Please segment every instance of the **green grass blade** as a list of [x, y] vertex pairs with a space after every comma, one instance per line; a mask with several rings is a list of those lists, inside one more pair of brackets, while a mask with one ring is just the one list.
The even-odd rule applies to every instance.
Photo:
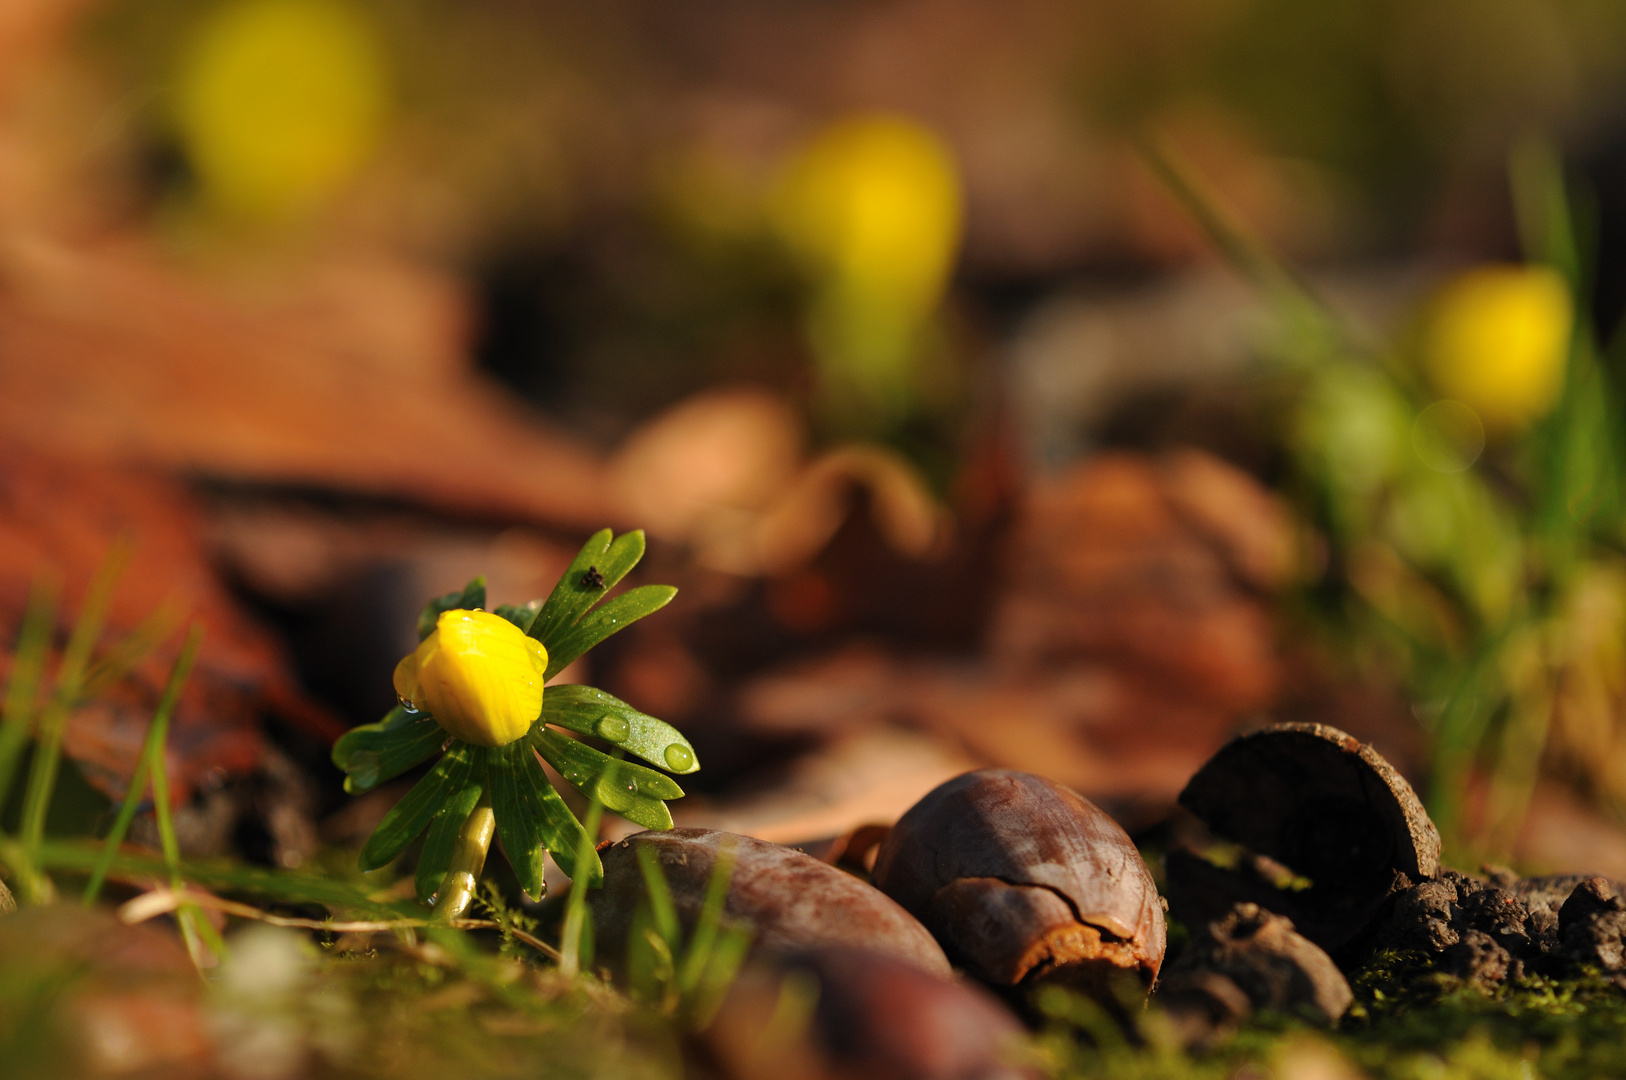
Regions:
[[181, 620], [182, 608], [171, 600], [162, 605], [133, 630], [114, 644], [105, 657], [92, 666], [86, 677], [81, 697], [87, 700], [96, 698], [125, 676], [172, 633]]
[[588, 539], [545, 601], [528, 631], [552, 653], [556, 642], [617, 584], [641, 559], [645, 550], [645, 539], [642, 530], [628, 533], [612, 540], [611, 530], [605, 528]]
[[[213, 892], [256, 897], [270, 902], [292, 904], [317, 904], [334, 911], [380, 919], [423, 917], [411, 904], [386, 903], [373, 899], [370, 890], [346, 881], [318, 876], [307, 872], [251, 866], [220, 860], [182, 860], [179, 867], [183, 878]], [[48, 839], [41, 844], [40, 863], [44, 869], [76, 873], [91, 873], [102, 857], [103, 844], [87, 839]], [[114, 856], [108, 877], [137, 883], [168, 876], [169, 866], [162, 855], [125, 849]], [[16, 845], [8, 845], [5, 850], [11, 852]]]
[[359, 860], [360, 869], [364, 872], [378, 869], [397, 857], [430, 823], [435, 814], [450, 798], [466, 789], [476, 779], [476, 767], [484, 761], [482, 749], [454, 739], [450, 747], [437, 765], [405, 795], [385, 816], [363, 847]]
[[335, 743], [332, 753], [333, 764], [346, 773], [345, 790], [351, 794], [363, 793], [411, 769], [431, 756], [445, 744], [449, 736], [427, 713], [416, 713], [398, 705], [382, 721], [353, 728]]
[[754, 938], [751, 932], [742, 927], [730, 926], [721, 928], [706, 964], [701, 973], [686, 1005], [685, 1014], [690, 1026], [697, 1030], [706, 1028], [711, 1022], [744, 963]]
[[719, 842], [718, 852], [708, 883], [707, 892], [692, 936], [679, 969], [678, 981], [680, 992], [686, 996], [697, 988], [711, 960], [719, 936], [724, 908], [736, 858], [734, 841], [725, 835]]
[[83, 902], [87, 907], [94, 902], [133, 819], [147, 783], [152, 761], [160, 759], [163, 753], [171, 718], [202, 642], [202, 627], [194, 626], [180, 652], [149, 727], [138, 764], [114, 824], [104, 842], [103, 854], [92, 873], [83, 896]]
[[571, 731], [600, 738], [669, 772], [680, 775], [696, 772], [700, 767], [694, 749], [687, 739], [671, 725], [638, 710], [602, 690], [587, 686], [566, 684], [545, 689], [541, 721]]
[[484, 609], [486, 604], [486, 579], [482, 576], [470, 580], [462, 589], [444, 594], [429, 601], [421, 612], [417, 624], [418, 637], [421, 642], [435, 630], [439, 616], [446, 611], [462, 609]]
[[545, 760], [585, 795], [628, 820], [650, 829], [669, 829], [673, 824], [664, 800], [684, 797], [682, 789], [668, 777], [645, 767], [616, 760], [578, 741], [539, 725], [532, 730], [530, 740]]
[[[43, 835], [45, 819], [60, 767], [61, 745], [68, 713], [79, 700], [91, 654], [102, 633], [114, 589], [130, 555], [129, 543], [117, 540], [92, 578], [64, 655], [50, 702], [41, 716], [25, 794], [19, 832], [23, 857], [32, 868]], [[23, 875], [24, 887], [37, 900], [39, 884], [31, 868]]]
[[489, 772], [498, 834], [504, 851], [523, 890], [532, 898], [540, 898], [545, 891], [544, 870], [546, 849], [542, 834], [540, 810], [525, 798], [531, 787], [526, 772], [534, 765], [529, 740], [521, 739], [492, 752]]
[[544, 678], [550, 679], [591, 648], [632, 623], [666, 606], [676, 594], [676, 587], [664, 585], [646, 585], [631, 590], [605, 602], [587, 614], [577, 623], [559, 633], [554, 642], [548, 645], [548, 664]]
[[[593, 945], [591, 913], [586, 904], [587, 882], [573, 879], [561, 935], [561, 971], [572, 976], [582, 969], [590, 967], [593, 959]], [[586, 822], [575, 853], [576, 865], [584, 865], [590, 857], [597, 858], [593, 849], [602, 814], [603, 805], [596, 800], [589, 806]]]
[[660, 865], [659, 858], [652, 845], [644, 844], [636, 847], [637, 858], [646, 889], [646, 895], [654, 928], [674, 955], [681, 946], [681, 930], [671, 895], [669, 884]]
[[18, 761], [31, 733], [33, 714], [48, 655], [57, 601], [56, 588], [41, 576], [33, 583], [19, 634], [0, 722], [0, 809], [6, 805]]
[[438, 891], [451, 864], [459, 831], [479, 800], [484, 790], [482, 785], [474, 783], [449, 796], [446, 803], [431, 819], [415, 872], [414, 885], [417, 898], [426, 902]]
[[[174, 828], [165, 754], [170, 716], [174, 706], [171, 701], [171, 709], [156, 712], [146, 745], [145, 763], [150, 777], [162, 853], [172, 889], [178, 893], [185, 888], [177, 837]], [[177, 918], [190, 955], [199, 967], [203, 966], [205, 946], [218, 954], [225, 948], [212, 927], [193, 905], [183, 904], [177, 911]], [[202, 626], [194, 625], [172, 672], [171, 683], [177, 698], [199, 650], [203, 635]]]

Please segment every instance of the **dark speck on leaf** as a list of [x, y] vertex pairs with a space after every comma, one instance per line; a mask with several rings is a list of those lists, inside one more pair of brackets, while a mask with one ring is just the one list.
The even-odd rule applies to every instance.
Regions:
[[596, 566], [590, 566], [583, 575], [581, 579], [581, 586], [584, 588], [601, 589], [605, 587], [605, 582], [601, 573]]

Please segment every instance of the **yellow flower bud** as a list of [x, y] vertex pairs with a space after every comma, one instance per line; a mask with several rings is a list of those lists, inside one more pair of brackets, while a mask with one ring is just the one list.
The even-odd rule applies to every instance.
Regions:
[[547, 658], [545, 647], [506, 619], [483, 611], [458, 609], [441, 613], [434, 632], [396, 666], [393, 682], [398, 696], [414, 708], [429, 712], [449, 734], [471, 743], [491, 747], [506, 745], [524, 736], [541, 713]]
[[1443, 397], [1460, 401], [1478, 413], [1487, 430], [1517, 430], [1547, 412], [1556, 401], [1562, 387], [1573, 318], [1573, 304], [1565, 283], [1558, 273], [1547, 267], [1487, 266], [1468, 271], [1448, 284], [1435, 300], [1425, 332], [1424, 363], [1429, 379]]

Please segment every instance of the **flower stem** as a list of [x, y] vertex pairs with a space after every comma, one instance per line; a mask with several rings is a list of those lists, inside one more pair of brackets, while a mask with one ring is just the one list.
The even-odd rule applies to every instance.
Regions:
[[483, 793], [461, 828], [455, 840], [450, 864], [438, 890], [435, 915], [435, 921], [449, 921], [460, 917], [472, 902], [495, 829], [495, 819], [490, 795], [488, 791]]

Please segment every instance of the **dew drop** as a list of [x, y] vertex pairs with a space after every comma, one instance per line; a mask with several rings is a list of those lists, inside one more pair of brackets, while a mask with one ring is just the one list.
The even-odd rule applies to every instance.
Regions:
[[597, 734], [608, 741], [618, 743], [625, 741], [629, 734], [630, 728], [626, 719], [611, 715], [605, 715], [597, 724]]
[[692, 750], [681, 744], [670, 744], [664, 752], [665, 761], [671, 770], [681, 772], [688, 769], [694, 763], [694, 756]]

